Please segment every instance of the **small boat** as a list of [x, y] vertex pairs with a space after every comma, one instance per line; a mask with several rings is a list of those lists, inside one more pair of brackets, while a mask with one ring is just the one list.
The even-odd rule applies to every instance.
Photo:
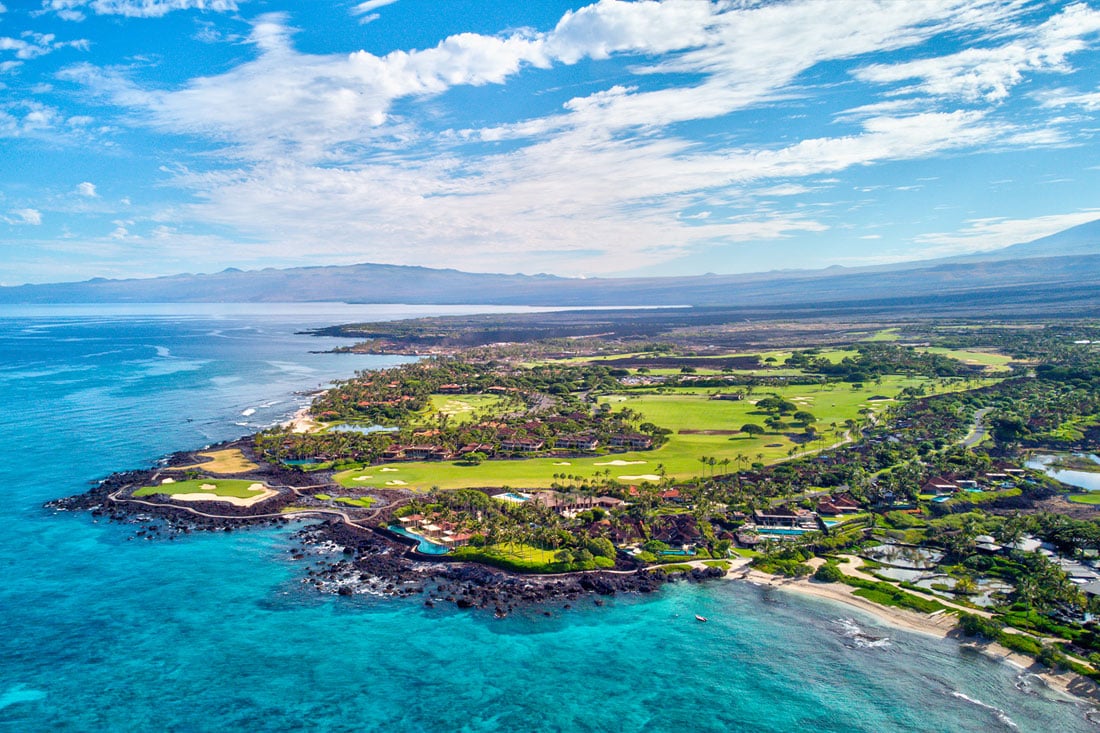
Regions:
[[706, 617], [696, 614], [695, 619], [700, 622], [707, 622], [708, 619]]

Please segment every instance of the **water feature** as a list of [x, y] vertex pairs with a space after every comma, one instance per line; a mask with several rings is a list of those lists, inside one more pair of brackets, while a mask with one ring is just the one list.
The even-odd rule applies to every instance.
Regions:
[[[1081, 488], [1087, 491], [1100, 491], [1100, 472], [1095, 472], [1060, 469], [1051, 465], [1066, 454], [1039, 454], [1032, 457], [1026, 464], [1030, 468], [1043, 471], [1050, 477], [1063, 483]], [[1100, 465], [1100, 457], [1092, 454], [1072, 454], [1080, 457], [1084, 457]]]
[[864, 553], [868, 558], [880, 563], [896, 567], [925, 570], [934, 568], [943, 559], [943, 553], [935, 549], [887, 543], [868, 548]]
[[399, 432], [400, 428], [391, 426], [347, 424], [340, 424], [329, 427], [329, 432], [351, 432], [363, 434], [369, 434], [379, 432]]
[[436, 555], [441, 555], [449, 553], [450, 549], [444, 545], [432, 541], [420, 535], [410, 532], [403, 528], [397, 525], [389, 525], [389, 530], [393, 532], [417, 541], [417, 550], [423, 554]]

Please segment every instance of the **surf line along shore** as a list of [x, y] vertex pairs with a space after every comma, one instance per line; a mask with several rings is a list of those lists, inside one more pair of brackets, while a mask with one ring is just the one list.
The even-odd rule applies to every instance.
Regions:
[[1039, 679], [1053, 690], [1086, 703], [1100, 706], [1100, 687], [1092, 680], [1071, 672], [1056, 672], [1025, 656], [994, 642], [980, 642], [963, 637], [956, 627], [957, 619], [952, 613], [924, 614], [904, 609], [884, 606], [854, 595], [854, 587], [841, 583], [829, 583], [814, 581], [808, 578], [793, 578], [775, 575], [751, 569], [747, 564], [730, 569], [726, 578], [750, 583], [754, 585], [828, 601], [864, 612], [883, 625], [914, 633], [958, 640], [961, 645], [993, 660], [1008, 664]]

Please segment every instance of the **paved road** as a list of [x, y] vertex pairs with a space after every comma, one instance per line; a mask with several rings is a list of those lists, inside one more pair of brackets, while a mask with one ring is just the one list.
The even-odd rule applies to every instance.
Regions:
[[970, 448], [983, 442], [988, 434], [988, 427], [984, 424], [983, 419], [993, 409], [987, 407], [979, 410], [975, 413], [974, 420], [970, 433], [959, 442], [965, 447]]

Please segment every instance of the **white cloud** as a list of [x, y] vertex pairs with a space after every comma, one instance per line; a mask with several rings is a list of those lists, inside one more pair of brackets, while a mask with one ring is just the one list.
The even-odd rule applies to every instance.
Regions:
[[380, 14], [371, 11], [397, 2], [397, 0], [367, 0], [358, 4], [351, 9], [351, 15], [360, 16], [360, 23], [364, 25], [380, 18]]
[[98, 197], [95, 184], [86, 181], [77, 185], [76, 189], [76, 193], [81, 196], [92, 198]]
[[151, 18], [162, 17], [172, 11], [193, 9], [203, 11], [228, 12], [237, 10], [237, 3], [233, 0], [43, 0], [41, 12], [54, 12], [63, 20], [80, 21], [85, 18], [85, 11], [89, 10], [97, 15], [120, 16], [135, 18]]
[[892, 84], [912, 80], [917, 81], [914, 85], [894, 90], [896, 94], [920, 93], [934, 97], [960, 98], [969, 101], [1001, 102], [1007, 98], [1011, 89], [1023, 81], [1025, 72], [1069, 73], [1072, 69], [1067, 60], [1069, 56], [1087, 47], [1086, 38], [1100, 32], [1100, 10], [1094, 10], [1082, 3], [1074, 3], [1036, 28], [1023, 26], [1002, 32], [1013, 36], [1006, 43], [993, 47], [971, 47], [954, 54], [937, 56], [894, 64], [872, 64], [857, 70], [854, 75], [861, 80], [882, 84]]
[[1068, 228], [1100, 219], [1100, 209], [1087, 209], [1077, 212], [1042, 216], [1026, 219], [988, 218], [969, 220], [965, 228], [955, 232], [931, 233], [917, 237], [913, 240], [922, 247], [926, 256], [931, 257], [989, 251], [1051, 235]]
[[21, 209], [15, 209], [8, 212], [16, 218], [4, 217], [5, 221], [9, 224], [18, 225], [40, 225], [42, 222], [42, 216], [40, 211], [32, 208], [23, 208]]
[[[1000, 147], [1060, 144], [1065, 139], [1055, 123], [1033, 128], [1006, 121], [995, 105], [1030, 73], [1064, 71], [1098, 14], [1074, 4], [1033, 33], [1016, 26], [1021, 5], [1013, 0], [923, 0], [919, 2], [848, 1], [840, 14], [834, 0], [802, 0], [764, 4], [678, 0], [601, 1], [564, 15], [550, 31], [519, 30], [497, 36], [461, 33], [425, 49], [316, 55], [296, 51], [287, 15], [269, 14], [255, 18], [249, 40], [257, 56], [223, 73], [192, 79], [175, 88], [149, 88], [116, 71], [85, 65], [69, 68], [64, 78], [82, 82], [156, 130], [201, 136], [229, 147], [239, 169], [179, 174], [172, 181], [194, 194], [200, 203], [165, 212], [162, 220], [229, 228], [273, 251], [343, 261], [380, 260], [500, 268], [553, 269], [564, 252], [593, 272], [640, 268], [715, 243], [778, 239], [828, 226], [795, 207], [784, 213], [773, 200], [748, 216], [743, 200], [802, 196], [831, 175], [857, 167]], [[873, 83], [876, 95], [894, 94], [881, 86], [917, 80], [911, 90], [963, 101], [954, 107], [895, 97], [871, 100], [835, 118], [843, 133], [748, 143], [732, 132], [715, 134], [705, 147], [679, 135], [676, 126], [821, 94], [806, 81], [807, 73], [824, 63], [860, 63], [869, 54], [928, 47], [946, 33], [982, 34], [982, 43], [1000, 45], [903, 64], [862, 66], [846, 84]], [[425, 106], [456, 86], [504, 85], [521, 73], [619, 55], [636, 60], [633, 83], [614, 82], [566, 101], [555, 113], [480, 129], [427, 132], [416, 123]], [[372, 0], [355, 5], [351, 13], [367, 17], [388, 3]], [[52, 0], [76, 8], [97, 8], [85, 0]], [[509, 146], [478, 145], [508, 140]]]
[[1086, 92], [1078, 92], [1065, 88], [1057, 88], [1036, 93], [1034, 96], [1038, 99], [1042, 106], [1047, 108], [1080, 107], [1089, 112], [1100, 110], [1100, 91]]

